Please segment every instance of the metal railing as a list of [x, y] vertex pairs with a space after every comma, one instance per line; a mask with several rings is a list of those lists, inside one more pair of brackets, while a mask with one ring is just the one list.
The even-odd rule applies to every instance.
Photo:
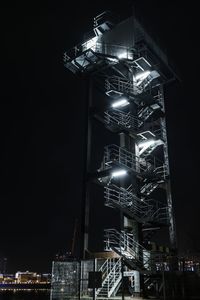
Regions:
[[151, 166], [148, 162], [144, 160], [140, 163], [139, 157], [137, 156], [133, 153], [126, 150], [126, 149], [113, 144], [111, 145], [105, 146], [104, 150], [103, 167], [105, 169], [110, 168], [113, 164], [116, 165], [127, 168], [133, 171], [138, 173], [143, 172], [148, 172]]
[[152, 173], [152, 178], [155, 180], [151, 181], [147, 181], [146, 178], [144, 179], [143, 183], [144, 183], [140, 189], [140, 193], [146, 196], [150, 195], [159, 185], [164, 183], [167, 178], [168, 178], [169, 174], [167, 166], [164, 164], [162, 164], [162, 165], [155, 168]]
[[131, 215], [136, 217], [145, 222], [145, 220], [150, 219], [154, 212], [153, 207], [153, 205], [144, 201], [143, 201], [135, 195], [130, 191], [127, 191], [125, 188], [119, 187], [115, 185], [110, 185], [112, 186], [106, 186], [104, 187], [104, 191], [105, 205], [112, 207], [119, 207], [127, 209], [130, 213]]
[[142, 122], [131, 114], [130, 112], [127, 113], [123, 111], [116, 109], [114, 110], [106, 111], [104, 112], [104, 116], [105, 124], [108, 126], [117, 126], [120, 128], [126, 129], [135, 133], [135, 132], [142, 124]]
[[155, 110], [153, 107], [153, 105], [151, 105], [146, 107], [145, 107], [141, 109], [138, 113], [138, 117], [143, 123], [147, 120], [148, 120], [151, 115], [152, 115]]
[[[106, 126], [111, 127], [116, 126], [121, 129], [125, 129], [135, 134], [137, 133], [137, 130], [141, 130], [140, 128], [143, 126], [145, 132], [145, 128], [150, 131], [155, 135], [157, 139], [163, 139], [163, 131], [164, 129], [160, 121], [160, 119], [154, 122], [153, 123], [151, 127], [148, 123], [148, 126], [144, 127], [145, 121], [132, 115], [130, 112], [131, 111], [127, 112], [115, 108], [114, 110], [108, 110], [104, 112], [104, 121], [106, 125]], [[153, 112], [152, 109], [151, 112]]]
[[159, 185], [159, 183], [155, 182], [148, 182], [144, 184], [140, 189], [140, 193], [144, 195], [145, 196], [147, 196], [151, 194]]
[[104, 191], [105, 205], [111, 207], [115, 207], [125, 209], [129, 212], [131, 216], [133, 216], [143, 223], [147, 222], [151, 222], [168, 223], [168, 212], [167, 207], [164, 207], [162, 203], [159, 202], [154, 199], [140, 199], [134, 194], [132, 190], [123, 188], [124, 187], [119, 187], [115, 185], [104, 186]]
[[164, 142], [160, 139], [158, 139], [153, 142], [151, 143], [153, 144], [148, 144], [148, 143], [141, 148], [139, 152], [140, 157], [142, 157], [147, 158], [158, 146], [163, 145]]
[[143, 91], [142, 87], [137, 87], [136, 84], [134, 84], [133, 80], [127, 80], [117, 76], [113, 76], [108, 78], [105, 80], [105, 89], [107, 92], [111, 90], [115, 90], [123, 94], [128, 95], [136, 95], [142, 93]]
[[142, 79], [140, 83], [141, 84], [137, 85], [138, 88], [139, 86], [142, 91], [146, 90], [146, 89], [154, 79], [160, 76], [157, 71], [152, 71], [143, 81]]
[[109, 145], [105, 146], [104, 151], [104, 155], [103, 159], [102, 168], [104, 170], [109, 169], [114, 166], [124, 167], [139, 174], [143, 175], [148, 174], [156, 178], [166, 178], [167, 174], [167, 168], [162, 162], [151, 155], [148, 156], [148, 158], [144, 158], [140, 157], [129, 151], [124, 148], [114, 144]]
[[132, 235], [133, 234], [129, 234], [124, 231], [118, 231], [115, 229], [109, 229], [105, 230], [105, 249], [108, 250], [113, 250], [118, 252], [127, 260], [133, 261], [131, 262], [140, 269], [152, 270], [153, 265], [155, 265], [155, 261], [149, 251], [146, 249], [136, 241], [134, 239]]
[[108, 44], [106, 43], [101, 43], [97, 41], [98, 37], [94, 36], [94, 37], [84, 42], [73, 47], [69, 50], [64, 52], [63, 57], [64, 64], [65, 63], [71, 61], [76, 58], [80, 56], [85, 52], [90, 50], [94, 52], [94, 53], [101, 54], [105, 56], [108, 56], [115, 57], [118, 59], [124, 59], [133, 60], [134, 55], [133, 50], [133, 49], [125, 47], [126, 46]]
[[121, 258], [115, 259], [117, 258], [110, 258], [105, 261], [98, 271], [102, 272], [103, 281], [102, 283], [102, 287], [97, 289], [96, 292], [96, 296], [102, 296], [100, 297], [106, 296], [104, 297], [109, 297], [113, 294], [115, 295], [120, 282], [122, 277], [121, 270]]
[[[137, 95], [142, 93], [147, 90], [147, 88], [157, 75], [156, 71], [151, 71], [151, 72], [145, 79], [141, 80], [141, 81], [139, 85], [137, 81], [134, 81], [134, 79], [130, 80], [124, 79], [118, 76], [112, 76], [108, 77], [105, 81], [105, 89], [107, 92], [111, 90], [115, 90], [123, 94], [130, 95]], [[157, 99], [160, 100], [160, 97]]]

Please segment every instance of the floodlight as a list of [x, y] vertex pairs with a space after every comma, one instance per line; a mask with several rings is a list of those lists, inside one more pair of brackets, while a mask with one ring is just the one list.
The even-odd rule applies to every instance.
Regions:
[[129, 101], [127, 99], [123, 98], [121, 99], [120, 99], [113, 103], [112, 106], [114, 108], [123, 107], [128, 105], [129, 103]]
[[121, 177], [127, 175], [127, 171], [123, 169], [119, 170], [117, 170], [112, 172], [112, 177]]

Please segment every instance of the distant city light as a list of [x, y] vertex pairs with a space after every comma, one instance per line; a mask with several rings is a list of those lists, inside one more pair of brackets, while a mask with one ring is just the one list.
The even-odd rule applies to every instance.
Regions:
[[114, 108], [127, 106], [129, 103], [130, 102], [126, 99], [124, 98], [119, 100], [118, 100], [112, 104], [113, 109]]
[[125, 170], [119, 170], [112, 172], [112, 177], [120, 177], [126, 175], [127, 175], [127, 171]]

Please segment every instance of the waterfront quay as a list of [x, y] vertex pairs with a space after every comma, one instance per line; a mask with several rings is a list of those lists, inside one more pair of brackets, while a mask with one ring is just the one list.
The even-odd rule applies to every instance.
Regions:
[[31, 272], [27, 271], [23, 272], [19, 271], [14, 274], [0, 274], [0, 289], [3, 290], [35, 290], [50, 289], [51, 283], [51, 274], [47, 273], [43, 274], [39, 274], [35, 272]]

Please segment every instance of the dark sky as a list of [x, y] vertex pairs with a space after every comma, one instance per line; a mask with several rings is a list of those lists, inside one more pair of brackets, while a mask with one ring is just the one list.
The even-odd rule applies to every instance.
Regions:
[[[112, 1], [103, 1], [96, 3], [92, 1], [72, 2], [69, 9], [69, 1], [51, 1], [38, 3], [31, 1], [22, 5], [19, 1], [1, 8], [1, 66], [1, 107], [0, 111], [1, 133], [1, 180], [0, 199], [1, 203], [0, 226], [1, 233], [0, 256], [8, 258], [8, 272], [29, 270], [45, 272], [51, 270], [51, 261], [57, 252], [70, 249], [76, 216], [80, 216], [82, 170], [83, 166], [83, 150], [84, 98], [81, 91], [83, 83], [63, 67], [62, 60], [63, 51], [80, 42], [84, 34], [92, 29], [93, 17], [105, 10], [112, 10], [124, 17], [129, 16], [132, 8], [132, 0], [119, 3]], [[178, 243], [180, 251], [200, 251], [200, 227], [198, 186], [199, 152], [198, 148], [199, 130], [198, 126], [199, 114], [198, 105], [199, 67], [199, 54], [198, 11], [196, 1], [190, 1], [188, 5], [180, 1], [143, 1], [136, 2], [136, 7], [150, 30], [173, 61], [180, 74], [181, 82], [172, 84], [170, 88], [170, 98], [166, 99], [168, 135], [172, 188], [177, 224]]]

